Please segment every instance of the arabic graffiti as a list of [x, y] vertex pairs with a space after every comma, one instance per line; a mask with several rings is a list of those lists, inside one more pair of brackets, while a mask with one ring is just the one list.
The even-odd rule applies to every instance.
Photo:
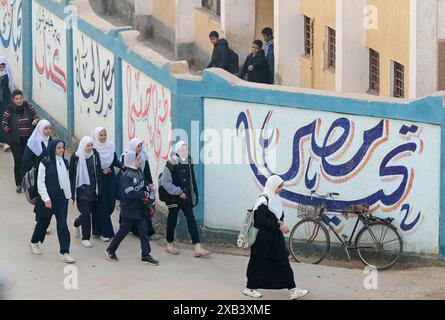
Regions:
[[55, 23], [51, 15], [41, 6], [36, 7], [37, 13], [36, 11], [37, 18], [34, 25], [34, 34], [35, 38], [34, 45], [34, 62], [36, 70], [40, 76], [44, 76], [47, 80], [51, 80], [56, 86], [60, 88], [66, 93], [67, 91], [67, 80], [65, 72], [61, 66], [64, 62], [61, 53], [64, 44], [62, 38], [62, 33], [65, 30], [57, 28]]
[[112, 111], [113, 107], [114, 73], [114, 57], [112, 54], [106, 55], [103, 48], [99, 48], [99, 45], [90, 39], [87, 40], [83, 34], [80, 37], [80, 41], [76, 41], [77, 46], [74, 58], [76, 86], [80, 91], [84, 99], [90, 102], [86, 111], [87, 115], [91, 113], [91, 108], [94, 108], [93, 112], [100, 116], [107, 117], [108, 113]]
[[145, 141], [147, 150], [153, 157], [156, 163], [151, 167], [156, 177], [168, 159], [172, 148], [171, 139], [171, 94], [169, 90], [138, 71], [128, 64], [123, 64], [124, 76], [124, 98], [127, 104], [126, 135], [127, 142], [136, 136]]
[[18, 51], [21, 47], [22, 43], [22, 0], [0, 0], [0, 40], [3, 48], [8, 49], [12, 48], [16, 55], [17, 63], [19, 58]]
[[[378, 210], [384, 213], [399, 211], [404, 212], [404, 217], [400, 226], [401, 230], [408, 231], [416, 227], [422, 219], [421, 211], [411, 222], [407, 222], [411, 212], [411, 205], [406, 201], [413, 187], [416, 175], [415, 167], [404, 165], [394, 165], [399, 160], [423, 154], [424, 144], [421, 134], [423, 129], [414, 125], [401, 125], [398, 132], [401, 143], [395, 144], [391, 142], [389, 152], [383, 155], [380, 151], [382, 146], [387, 145], [390, 137], [390, 120], [378, 120], [374, 126], [363, 132], [363, 137], [356, 136], [355, 122], [345, 117], [341, 117], [330, 123], [324, 137], [320, 133], [320, 129], [323, 125], [323, 120], [319, 118], [297, 129], [293, 136], [291, 149], [292, 159], [290, 167], [285, 173], [274, 173], [267, 164], [266, 151], [272, 144], [277, 145], [279, 138], [279, 129], [268, 130], [268, 126], [273, 115], [273, 111], [268, 112], [262, 125], [258, 144], [261, 155], [257, 155], [257, 144], [252, 133], [253, 128], [250, 110], [238, 114], [236, 125], [238, 136], [245, 131], [245, 137], [250, 167], [258, 183], [264, 186], [268, 177], [275, 174], [281, 176], [288, 186], [302, 183], [307, 192], [303, 194], [292, 191], [288, 187], [282, 192], [282, 197], [292, 203], [315, 204], [318, 200], [306, 195], [311, 190], [317, 190], [321, 184], [330, 184], [339, 185], [351, 182], [366, 168], [371, 159], [379, 159], [378, 179], [383, 182], [391, 182], [391, 188], [380, 183], [379, 189], [363, 197], [346, 200], [327, 200], [327, 207], [334, 210], [342, 210], [351, 205], [366, 203], [370, 205], [373, 212]], [[353, 154], [350, 148], [353, 140], [360, 143]], [[261, 171], [256, 160], [260, 156], [262, 160], [263, 166]], [[342, 222], [338, 217], [334, 217], [333, 221], [337, 226]], [[271, 132], [268, 137], [264, 137], [266, 131]], [[394, 186], [395, 181], [401, 181]]]

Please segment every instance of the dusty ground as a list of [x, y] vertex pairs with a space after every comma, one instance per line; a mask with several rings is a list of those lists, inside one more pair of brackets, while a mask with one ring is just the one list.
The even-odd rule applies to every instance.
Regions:
[[[159, 267], [144, 266], [139, 263], [139, 244], [137, 238], [130, 236], [124, 241], [118, 253], [121, 262], [114, 264], [105, 260], [104, 255], [105, 244], [93, 238], [94, 248], [88, 249], [82, 248], [77, 238], [72, 240], [71, 253], [77, 259], [76, 266], [78, 274], [78, 290], [68, 290], [64, 288], [66, 265], [58, 260], [58, 245], [54, 222], [51, 228], [52, 232], [43, 246], [44, 256], [34, 256], [29, 252], [28, 245], [33, 229], [34, 216], [31, 207], [26, 201], [23, 195], [16, 195], [12, 177], [12, 155], [0, 152], [0, 192], [2, 199], [0, 210], [0, 298], [5, 299], [188, 299], [192, 300], [211, 299], [246, 299], [241, 293], [245, 284], [245, 274], [248, 258], [238, 251], [232, 251], [219, 247], [212, 248], [216, 252], [208, 259], [197, 259], [193, 257], [190, 246], [181, 244], [181, 255], [174, 257], [164, 253], [164, 239], [152, 243], [154, 256], [162, 262]], [[377, 275], [377, 290], [366, 290], [364, 286], [366, 276], [358, 263], [346, 264], [338, 260], [333, 266], [315, 266], [292, 263], [296, 279], [301, 286], [309, 288], [311, 292], [307, 299], [445, 299], [445, 268], [433, 267], [385, 271]], [[287, 299], [287, 291], [263, 291], [265, 299]], [[78, 214], [74, 207], [70, 207], [69, 225], [72, 232], [71, 220]]]

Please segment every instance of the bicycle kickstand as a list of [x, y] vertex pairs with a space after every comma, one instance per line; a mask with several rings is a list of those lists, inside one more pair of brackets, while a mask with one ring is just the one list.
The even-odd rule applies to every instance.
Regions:
[[344, 246], [344, 249], [348, 258], [348, 260], [349, 262], [353, 260], [352, 259], [349, 253], [348, 247]]

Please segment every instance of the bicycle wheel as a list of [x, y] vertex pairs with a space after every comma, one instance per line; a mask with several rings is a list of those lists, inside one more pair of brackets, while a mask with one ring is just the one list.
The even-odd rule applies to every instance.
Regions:
[[378, 222], [362, 228], [358, 234], [355, 243], [360, 259], [364, 264], [379, 270], [385, 270], [390, 268], [396, 264], [400, 258], [403, 248], [403, 241], [399, 233], [395, 227], [389, 224]]
[[289, 239], [289, 245], [292, 256], [297, 262], [311, 264], [318, 264], [324, 259], [328, 252], [330, 247], [330, 239], [328, 231], [322, 223], [309, 218], [301, 221], [296, 224], [291, 232]]

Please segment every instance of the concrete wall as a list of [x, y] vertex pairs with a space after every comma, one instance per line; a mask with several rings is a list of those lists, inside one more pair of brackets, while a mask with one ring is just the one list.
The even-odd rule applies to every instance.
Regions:
[[74, 132], [76, 136], [80, 137], [93, 134], [92, 133], [97, 126], [108, 128], [108, 136], [113, 142], [115, 138], [114, 126], [115, 120], [115, 68], [114, 54], [110, 51], [106, 49], [78, 30], [74, 30], [73, 35], [73, 43], [74, 53], [73, 57], [74, 73], [74, 80], [75, 86], [74, 91], [75, 117], [76, 118]]
[[[306, 198], [313, 189], [322, 194], [335, 191], [341, 195], [338, 199], [328, 201], [328, 207], [342, 210], [353, 204], [368, 203], [376, 216], [395, 218], [394, 224], [401, 230], [405, 251], [438, 254], [439, 226], [439, 201], [430, 201], [439, 198], [440, 178], [434, 173], [440, 171], [440, 126], [381, 118], [357, 116], [307, 110], [269, 105], [222, 100], [206, 99], [204, 104], [205, 128], [215, 130], [221, 138], [214, 146], [223, 146], [219, 157], [214, 154], [205, 169], [205, 181], [206, 199], [204, 211], [204, 223], [206, 227], [237, 231], [244, 218], [240, 211], [251, 207], [262, 190], [268, 176], [278, 173], [285, 181], [285, 190], [282, 195], [285, 205], [286, 220], [289, 225], [297, 224], [297, 204], [302, 203], [313, 204]], [[356, 220], [346, 220], [339, 214], [334, 213], [329, 216], [337, 229], [346, 234], [351, 234]], [[226, 130], [236, 133], [231, 147], [244, 156], [244, 161], [232, 163], [224, 161], [232, 144], [223, 142], [227, 135]], [[262, 137], [267, 137], [267, 144], [261, 143]]]
[[23, 24], [21, 18], [23, 9], [22, 4], [22, 0], [18, 0], [14, 1], [4, 1], [0, 2], [0, 25], [2, 26], [0, 29], [0, 46], [2, 53], [7, 59], [12, 68], [17, 71], [13, 74], [14, 79], [14, 85], [18, 87], [22, 87], [22, 68], [23, 60], [22, 46], [23, 42], [22, 40]]
[[68, 87], [67, 78], [67, 42], [64, 21], [42, 6], [35, 1], [32, 1], [32, 11], [33, 63], [32, 73], [33, 77], [33, 99], [40, 105], [56, 120], [64, 126], [67, 127], [67, 91]]
[[[409, 93], [411, 98], [424, 96], [437, 90], [438, 79], [436, 70], [438, 70], [438, 21], [436, 16], [438, 12], [437, 0], [411, 0], [411, 14], [412, 18], [410, 21], [411, 26], [410, 43], [410, 86]], [[425, 17], [432, 17], [426, 19]]]
[[337, 38], [336, 63], [336, 92], [364, 93], [368, 91], [369, 87], [369, 50], [365, 45], [365, 30], [363, 20], [363, 13], [365, 10], [365, 0], [337, 0], [337, 14], [336, 21], [337, 27], [336, 34]]
[[261, 32], [263, 28], [268, 27], [274, 28], [274, 0], [256, 0], [255, 5], [255, 38], [262, 40], [262, 36]]
[[[274, 0], [274, 26], [275, 38], [274, 42], [275, 66], [275, 83], [288, 86], [303, 86], [304, 81], [300, 69], [304, 67], [304, 63], [299, 58], [304, 55], [303, 17], [301, 10], [301, 0]], [[289, 35], [292, 35], [292, 41], [290, 41]]]
[[366, 29], [366, 46], [375, 50], [380, 53], [380, 96], [392, 96], [391, 87], [391, 79], [390, 60], [397, 61], [405, 66], [405, 96], [410, 97], [410, 40], [410, 13], [411, 11], [410, 0], [395, 0], [391, 1], [381, 0], [367, 0], [367, 5], [378, 7], [378, 29]]
[[251, 53], [251, 44], [255, 36], [255, 0], [245, 0], [241, 1], [237, 0], [221, 0], [221, 25], [225, 36], [229, 41], [230, 47], [239, 54], [241, 64], [243, 62], [247, 55]]
[[[313, 88], [323, 90], [330, 90], [335, 91], [336, 87], [336, 76], [335, 71], [326, 69], [327, 53], [327, 39], [326, 34], [328, 26], [336, 30], [336, 0], [321, 0], [317, 1], [301, 0], [301, 10], [302, 14], [314, 19], [314, 53], [312, 60], [305, 57], [301, 57], [301, 77], [302, 81], [301, 85], [306, 88]], [[303, 33], [303, 26], [301, 29], [301, 33]]]
[[[445, 255], [445, 168], [444, 97], [439, 95], [413, 100], [372, 97], [365, 95], [342, 95], [318, 91], [247, 83], [220, 70], [205, 70], [202, 77], [194, 77], [185, 73], [187, 68], [183, 63], [171, 62], [137, 41], [139, 33], [125, 28], [111, 28], [92, 12], [86, 0], [78, 0], [75, 4], [79, 13], [77, 31], [67, 28], [62, 22], [70, 16], [64, 12], [65, 4], [48, 0], [35, 0], [33, 7], [30, 2], [23, 2], [24, 43], [31, 44], [23, 48], [23, 87], [40, 114], [51, 121], [62, 137], [72, 146], [74, 131], [87, 132], [91, 130], [75, 101], [75, 47], [81, 48], [81, 36], [100, 51], [105, 61], [114, 58], [114, 125], [107, 123], [107, 130], [114, 130], [117, 152], [124, 150], [129, 139], [136, 135], [147, 143], [154, 179], [167, 160], [172, 143], [178, 140], [177, 129], [181, 129], [182, 138], [190, 142], [191, 152], [194, 159], [200, 197], [195, 213], [198, 224], [208, 235], [235, 230], [246, 208], [252, 204], [267, 176], [274, 172], [281, 174], [287, 182], [286, 191], [283, 196], [286, 201], [289, 223], [293, 223], [292, 214], [295, 203], [305, 201], [301, 196], [314, 185], [321, 192], [333, 189], [341, 193], [341, 199], [331, 204], [338, 208], [354, 202], [367, 200], [380, 214], [395, 217], [397, 225], [406, 240], [407, 251]], [[242, 164], [234, 168], [229, 165], [214, 166], [207, 162], [208, 135], [222, 129], [239, 130], [245, 133], [264, 126], [271, 143], [268, 148], [277, 150], [279, 154], [276, 168], [272, 164], [257, 171], [259, 156], [248, 165]], [[49, 36], [63, 40], [60, 47], [45, 40], [45, 33], [38, 34], [40, 24], [31, 22], [46, 22]], [[219, 212], [221, 199], [230, 199], [231, 209]], [[66, 93], [63, 89], [60, 74], [65, 69]], [[332, 217], [340, 228], [349, 228], [347, 224]], [[182, 218], [178, 233], [183, 237], [185, 224]], [[96, 107], [88, 98], [84, 105]], [[50, 61], [45, 68], [41, 69], [42, 61]], [[53, 60], [45, 60], [46, 55], [52, 56]], [[298, 158], [300, 149], [306, 152]], [[250, 137], [252, 142], [260, 136]], [[49, 49], [41, 44], [50, 44]], [[304, 167], [299, 159], [305, 160]]]
[[195, 34], [194, 32], [195, 37], [194, 42], [195, 50], [194, 52], [196, 57], [195, 61], [199, 64], [201, 63], [202, 67], [206, 67], [210, 59], [213, 50], [213, 46], [209, 40], [208, 36], [210, 32], [214, 30], [218, 32], [224, 38], [224, 34], [221, 27], [221, 20], [217, 16], [212, 14], [206, 9], [198, 8], [200, 9], [195, 9], [194, 17], [195, 19]]

